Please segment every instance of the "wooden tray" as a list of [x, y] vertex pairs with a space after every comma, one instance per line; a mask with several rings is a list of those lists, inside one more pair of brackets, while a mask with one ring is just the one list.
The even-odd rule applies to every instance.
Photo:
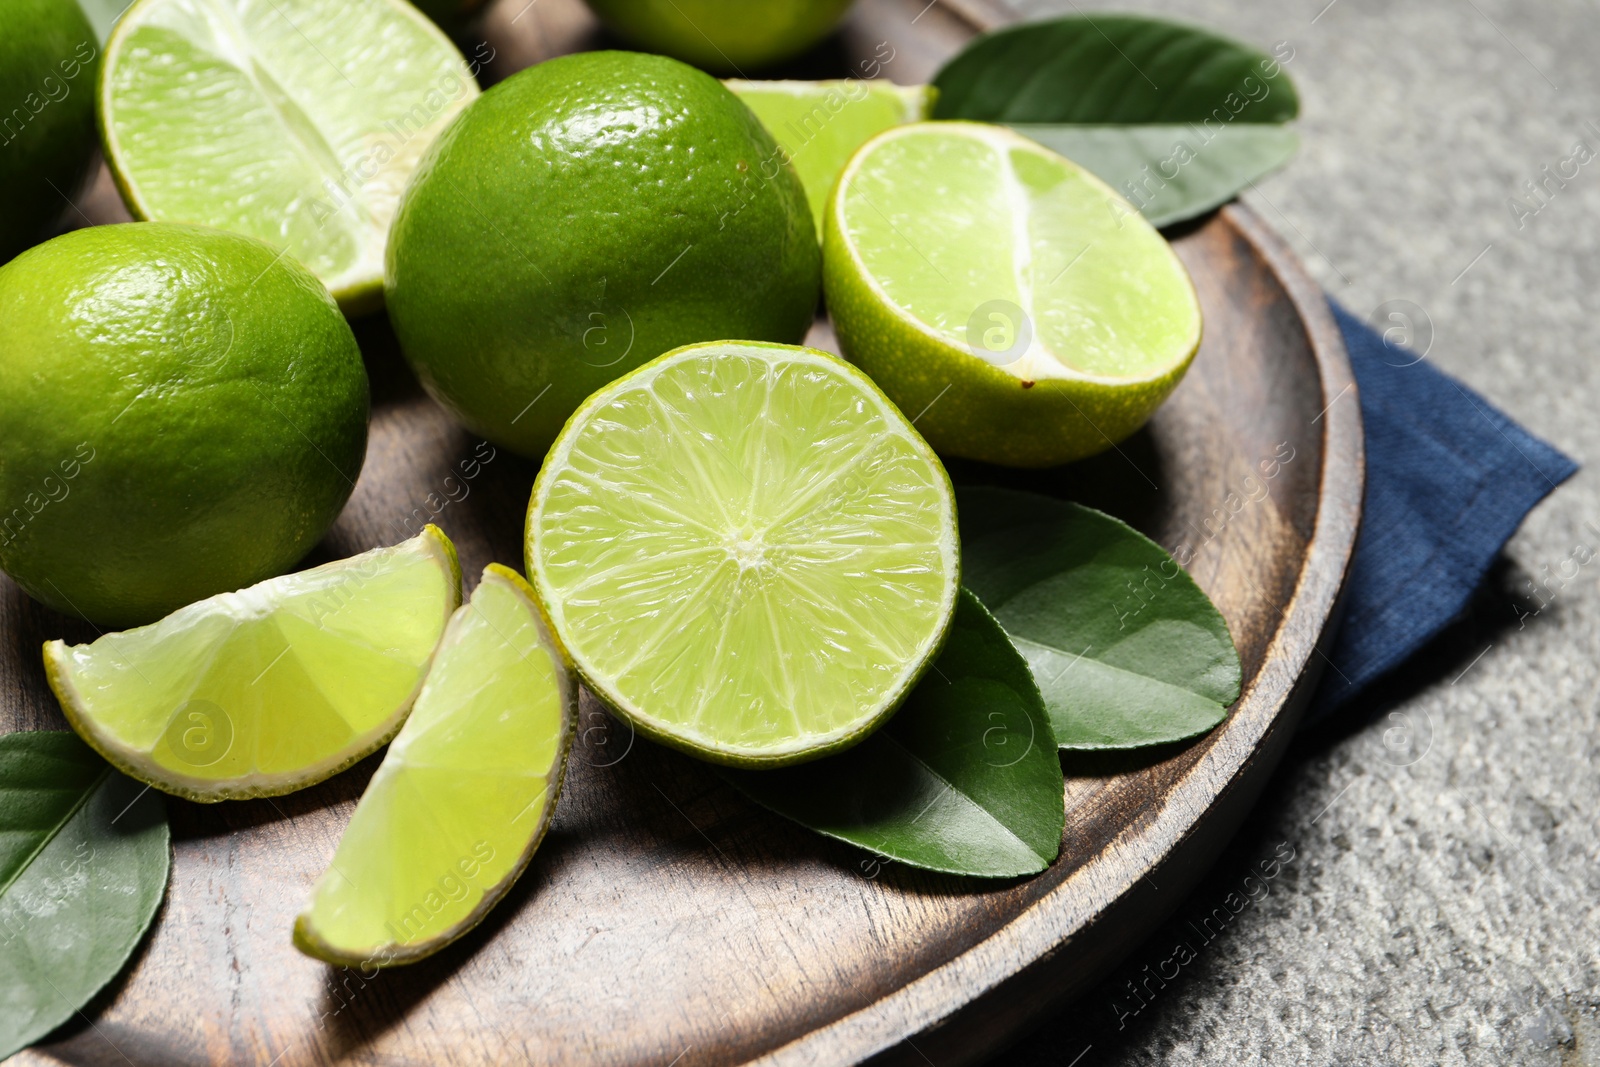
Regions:
[[[529, 872], [481, 928], [432, 960], [384, 974], [335, 969], [303, 957], [290, 946], [291, 922], [328, 858], [378, 757], [318, 787], [281, 798], [211, 806], [168, 801], [176, 849], [170, 891], [154, 931], [127, 971], [71, 1024], [14, 1063], [150, 1064], [507, 1063], [627, 1065], [963, 1063], [995, 1049], [1048, 1007], [1091, 984], [1176, 907], [1235, 829], [1281, 755], [1321, 665], [1317, 645], [1334, 608], [1357, 528], [1363, 481], [1362, 427], [1348, 360], [1321, 293], [1258, 218], [1237, 204], [1174, 236], [1205, 306], [1206, 340], [1190, 374], [1148, 429], [1106, 456], [1058, 472], [1018, 474], [1015, 483], [1063, 494], [1123, 515], [1170, 549], [1192, 548], [1191, 573], [1222, 609], [1244, 658], [1245, 692], [1226, 724], [1190, 747], [1117, 759], [1064, 758], [1067, 822], [1060, 860], [1037, 878], [1004, 883], [970, 882], [899, 867], [806, 832], [748, 803], [698, 763], [632, 737], [585, 694], [580, 736], [555, 824]], [[381, 319], [359, 326], [375, 390], [371, 452], [354, 498], [318, 555], [331, 558], [392, 542], [431, 518], [455, 538], [469, 581], [491, 560], [520, 564], [522, 516], [535, 468], [469, 437], [418, 390]], [[998, 13], [944, 0], [863, 0], [844, 31], [810, 62], [840, 73], [886, 44], [895, 53], [884, 72], [902, 82], [925, 80], [947, 54]], [[93, 630], [37, 607], [5, 580], [0, 595], [0, 730], [66, 728], [43, 677], [38, 647], [45, 638], [91, 639]], [[593, 46], [595, 29], [577, 0], [498, 0], [484, 20], [496, 78], [554, 52]], [[80, 206], [96, 222], [117, 217], [119, 206], [103, 180]]]

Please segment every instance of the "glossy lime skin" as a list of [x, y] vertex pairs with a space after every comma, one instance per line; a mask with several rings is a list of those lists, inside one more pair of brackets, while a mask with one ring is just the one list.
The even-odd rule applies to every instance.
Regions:
[[743, 74], [802, 53], [827, 35], [850, 7], [853, 0], [588, 0], [589, 6], [615, 31], [642, 47], [679, 58], [720, 74]]
[[547, 61], [513, 76], [484, 94], [444, 132], [414, 174], [391, 228], [384, 283], [388, 312], [404, 353], [428, 390], [470, 430], [523, 455], [541, 458], [573, 410], [594, 390], [666, 351], [697, 342], [732, 339], [799, 343], [813, 321], [820, 285], [820, 252], [803, 187], [772, 138], [747, 107], [718, 81], [673, 59], [622, 52], [593, 52]]
[[0, 270], [0, 565], [31, 596], [51, 607], [113, 629], [149, 622], [197, 599], [243, 587], [289, 569], [319, 541], [346, 501], [363, 464], [368, 411], [368, 379], [353, 334], [321, 282], [292, 259], [251, 238], [185, 224], [137, 223], [77, 230], [27, 251]]
[[41, 239], [69, 207], [66, 198], [77, 194], [95, 149], [94, 92], [99, 60], [99, 44], [90, 24], [74, 0], [3, 0], [0, 4], [0, 264]]

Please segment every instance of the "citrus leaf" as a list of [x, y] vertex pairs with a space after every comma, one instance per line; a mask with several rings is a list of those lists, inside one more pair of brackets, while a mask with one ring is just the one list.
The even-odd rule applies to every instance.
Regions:
[[756, 802], [811, 829], [914, 866], [961, 875], [1004, 877], [1040, 872], [1057, 856], [1064, 822], [1064, 790], [1049, 721], [1027, 667], [993, 617], [970, 591], [962, 590], [948, 639], [936, 662], [884, 728], [842, 754], [779, 770], [722, 770], [726, 779]]
[[164, 894], [170, 863], [169, 832], [160, 795], [117, 772], [72, 733], [26, 732], [0, 736], [0, 1060], [38, 1039], [69, 1019], [121, 970], [151, 922]]
[[1254, 123], [1239, 124], [1209, 131], [1197, 125], [1112, 126], [1012, 124], [1013, 129], [1088, 169], [1128, 198], [1154, 226], [1166, 226], [1198, 216], [1233, 199], [1241, 189], [1288, 164], [1298, 149], [1298, 135], [1286, 126]]
[[1104, 14], [1072, 16], [1016, 25], [979, 37], [943, 67], [932, 83], [939, 89], [934, 116], [1003, 123], [1132, 124], [1206, 122], [1286, 122], [1298, 116], [1298, 95], [1277, 60], [1255, 48], [1203, 30], [1155, 18]]
[[1181, 740], [1202, 734], [1221, 722], [1241, 691], [1241, 663], [1225, 622], [1207, 596], [1161, 547], [1115, 518], [1078, 505], [1030, 493], [987, 487], [957, 489], [964, 580], [991, 610], [1032, 667], [1060, 747], [1074, 749], [1124, 749]]
[[1107, 181], [1157, 225], [1168, 225], [1209, 211], [1287, 162], [1297, 149], [1297, 137], [1281, 125], [1298, 116], [1298, 93], [1279, 58], [1210, 32], [1154, 18], [1105, 14], [1073, 16], [1010, 27], [977, 39], [942, 69], [933, 82], [939, 91], [934, 117], [1004, 123], [1075, 161]]

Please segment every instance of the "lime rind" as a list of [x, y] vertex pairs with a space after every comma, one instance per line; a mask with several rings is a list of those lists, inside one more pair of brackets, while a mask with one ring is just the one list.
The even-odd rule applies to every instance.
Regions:
[[[96, 89], [99, 138], [114, 182], [134, 219], [198, 223], [245, 233], [290, 251], [320, 278], [347, 314], [358, 315], [381, 307], [383, 266], [388, 228], [410, 174], [438, 132], [479, 94], [475, 77], [447, 34], [406, 0], [280, 0], [252, 14], [240, 9], [239, 0], [136, 0], [117, 21], [105, 46]], [[122, 56], [137, 36], [145, 81], [164, 79], [171, 84], [118, 83]], [[337, 62], [327, 55], [328, 40], [361, 41], [359, 62]], [[195, 127], [197, 109], [213, 133], [189, 153], [182, 127]], [[179, 110], [172, 102], [197, 79], [210, 81]], [[259, 51], [269, 28], [282, 42], [274, 56]], [[119, 100], [140, 115], [130, 129]], [[335, 19], [351, 23], [332, 31]]]
[[[554, 632], [560, 636], [580, 677], [605, 704], [648, 737], [702, 758], [738, 766], [780, 766], [813, 759], [858, 743], [889, 717], [936, 657], [950, 626], [959, 585], [959, 556], [955, 528], [954, 496], [947, 473], [925, 441], [879, 389], [854, 367], [830, 354], [800, 347], [750, 342], [717, 342], [676, 349], [624, 376], [590, 398], [569, 419], [535, 481], [526, 529], [528, 572]], [[853, 692], [834, 702], [846, 712], [824, 729], [813, 729], [800, 722], [801, 709], [779, 706], [776, 713], [795, 715], [795, 729], [787, 735], [778, 730], [759, 742], [731, 740], [720, 722], [705, 728], [700, 721], [713, 706], [704, 691], [692, 688], [676, 695], [699, 703], [691, 710], [673, 700], [673, 693], [658, 685], [643, 684], [642, 674], [626, 685], [628, 672], [656, 650], [649, 645], [638, 648], [634, 663], [619, 671], [611, 656], [621, 645], [599, 650], [593, 646], [597, 625], [614, 625], [620, 644], [651, 639], [657, 648], [674, 633], [692, 633], [690, 614], [713, 601], [705, 597], [710, 583], [699, 580], [708, 560], [703, 546], [681, 546], [650, 558], [674, 576], [701, 587], [677, 598], [674, 617], [662, 619], [655, 635], [645, 635], [637, 619], [627, 617], [640, 584], [592, 598], [624, 616], [608, 623], [604, 614], [578, 615], [573, 606], [587, 610], [552, 572], [563, 569], [585, 575], [585, 582], [609, 580], [615, 568], [573, 558], [570, 549], [604, 540], [598, 529], [576, 540], [559, 538], [546, 521], [557, 482], [583, 481], [587, 475], [572, 476], [573, 453], [586, 425], [627, 394], [651, 394], [659, 376], [676, 365], [711, 356], [740, 357], [791, 364], [842, 381], [857, 403], [870, 407], [886, 432], [833, 468], [832, 476], [851, 478], [879, 457], [888, 468], [897, 458], [892, 444], [882, 457], [865, 455], [885, 440], [905, 443], [904, 459], [928, 480], [916, 490], [936, 501], [928, 527], [917, 527], [935, 564], [928, 569], [939, 586], [937, 594], [898, 620], [886, 620], [882, 611], [874, 621], [890, 630], [903, 623], [922, 628], [911, 641], [903, 634], [865, 633], [864, 642], [898, 640], [902, 643], [884, 656], [893, 679], [858, 698]], [[777, 604], [763, 595], [769, 634], [743, 633], [733, 659], [772, 656], [771, 647], [780, 648], [771, 667], [786, 685], [792, 681], [785, 666], [779, 632], [781, 617], [818, 609], [801, 586], [789, 580]], [[663, 437], [649, 453], [649, 469], [670, 470], [677, 461], [686, 461], [703, 488], [709, 473], [693, 456], [671, 455], [669, 442]], [[741, 619], [745, 601], [729, 598], [722, 615], [716, 615], [723, 635], [704, 650], [714, 657], [724, 656], [736, 613]], [[749, 426], [758, 434], [774, 425], [764, 409], [758, 418], [736, 408], [725, 414], [724, 424]], [[616, 470], [618, 492], [640, 508], [655, 508], [647, 493], [636, 493], [623, 484], [629, 477]], [[794, 505], [826, 517], [826, 487]], [[846, 535], [871, 538], [870, 521], [844, 514]], [[785, 479], [759, 471], [747, 485], [785, 489]], [[612, 411], [601, 438], [613, 443], [623, 441]], [[648, 526], [665, 516], [670, 526], [676, 521], [669, 509], [637, 514]], [[745, 563], [736, 559], [741, 548], [736, 534], [731, 548], [726, 536], [717, 551], [734, 554], [742, 579]], [[611, 540], [623, 559], [651, 549]], [[673, 429], [679, 441], [712, 437], [680, 426]], [[850, 673], [832, 660], [827, 665], [829, 677]], [[678, 659], [697, 662], [686, 645], [678, 650]], [[820, 700], [803, 710], [816, 716], [827, 702]], [[713, 658], [706, 678], [717, 676], [721, 658]], [[716, 406], [701, 398], [696, 409], [705, 412]], [[847, 656], [854, 650], [839, 645], [830, 651]], [[847, 630], [851, 625], [841, 614], [833, 620]], [[747, 714], [735, 699], [732, 715]], [[602, 505], [580, 507], [593, 516]], [[551, 551], [563, 552], [565, 558], [551, 562]], [[709, 522], [731, 522], [725, 512]], [[693, 678], [684, 675], [677, 684], [692, 685]], [[671, 708], [671, 717], [660, 712], [663, 707]], [[712, 509], [716, 501], [699, 501]], [[820, 448], [814, 438], [807, 448]], [[715, 565], [726, 568], [726, 558]], [[758, 498], [753, 487], [749, 500]]]
[[[366, 968], [409, 964], [436, 952], [475, 928], [525, 871], [547, 831], [557, 805], [576, 728], [578, 688], [562, 649], [547, 625], [533, 589], [515, 570], [491, 563], [471, 601], [453, 615], [415, 709], [363, 795], [331, 863], [295, 922], [292, 939], [301, 952], [333, 964]], [[497, 683], [521, 696], [531, 689], [515, 672], [532, 648], [510, 666], [489, 667], [481, 687], [465, 695], [473, 707], [449, 701], [460, 696], [458, 672], [473, 665], [468, 642], [510, 643], [518, 619], [507, 619], [507, 609], [531, 627], [537, 649], [547, 654], [558, 719], [547, 762], [515, 774], [522, 762], [542, 763], [514, 747], [515, 734], [493, 688]], [[504, 829], [537, 803], [538, 815], [505, 863], [487, 835], [470, 842], [464, 838]], [[451, 859], [444, 867], [406, 863], [405, 849], [420, 843]], [[543, 791], [526, 804], [518, 781], [540, 777]], [[381, 886], [371, 897], [360, 894], [356, 880]], [[463, 741], [462, 730], [477, 726], [476, 735]], [[440, 811], [459, 801], [464, 811]], [[483, 712], [492, 712], [487, 732]]]
[[[43, 650], [48, 681], [73, 729], [115, 767], [157, 789], [200, 802], [280, 795], [323, 781], [376, 751], [398, 732], [422, 686], [440, 634], [460, 601], [459, 565], [453, 544], [432, 524], [414, 539], [197, 602], [154, 624], [104, 636], [87, 646], [48, 641]], [[410, 613], [389, 602], [369, 612], [373, 594], [399, 593], [416, 606]], [[346, 678], [356, 663], [366, 668], [364, 677]], [[270, 675], [267, 688], [251, 691]]]

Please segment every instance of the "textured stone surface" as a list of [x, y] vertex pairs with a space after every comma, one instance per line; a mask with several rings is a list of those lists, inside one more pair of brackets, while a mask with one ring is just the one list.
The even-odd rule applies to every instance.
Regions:
[[[1085, 1067], [1113, 1064], [1600, 1064], [1600, 775], [1596, 775], [1600, 560], [1557, 578], [1577, 544], [1600, 552], [1600, 474], [1583, 471], [1532, 515], [1468, 618], [1334, 729], [1300, 743], [1237, 840], [1170, 923], [1109, 980], [997, 1062]], [[1412, 300], [1431, 321], [1430, 361], [1465, 380], [1580, 461], [1600, 460], [1595, 315], [1600, 309], [1600, 159], [1588, 165], [1520, 228], [1506, 200], [1582, 142], [1600, 152], [1600, 7], [1577, 0], [1334, 0], [1146, 0], [1134, 6], [1102, 0], [1095, 7], [1134, 8], [1201, 23], [1267, 46], [1286, 40], [1296, 51], [1289, 68], [1303, 96], [1301, 157], [1245, 198], [1281, 231], [1332, 295], [1363, 316], [1390, 299]], [[1069, 0], [1017, 2], [1028, 15], [1075, 10]], [[1200, 924], [1219, 907], [1230, 919], [1209, 941]], [[1273, 879], [1259, 878], [1260, 863], [1293, 853]]]

